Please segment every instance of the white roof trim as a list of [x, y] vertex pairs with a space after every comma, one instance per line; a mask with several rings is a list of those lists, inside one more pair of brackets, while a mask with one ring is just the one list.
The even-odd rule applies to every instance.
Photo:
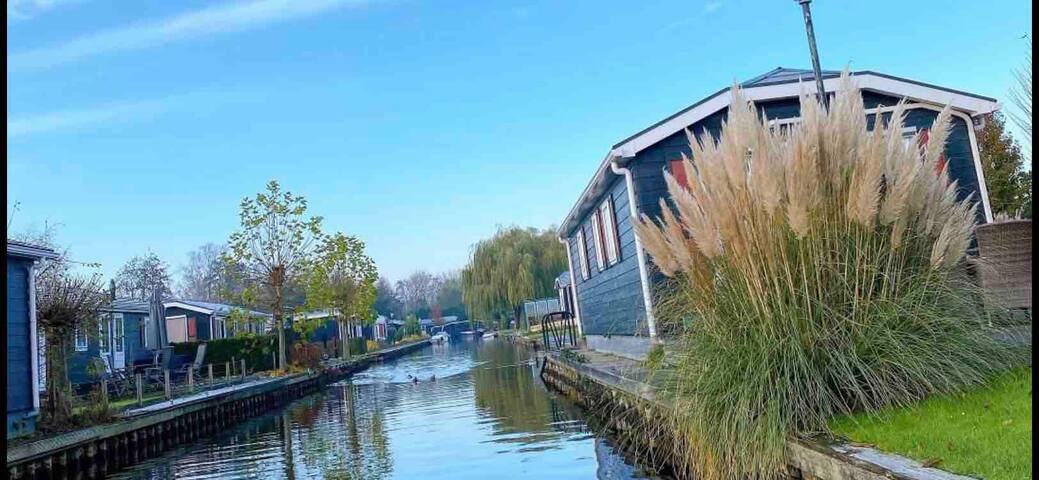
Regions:
[[[853, 74], [859, 89], [874, 91], [919, 102], [943, 106], [947, 104], [959, 110], [968, 112], [972, 116], [988, 113], [998, 110], [1000, 106], [998, 102], [938, 88], [869, 73]], [[642, 150], [678, 132], [729, 105], [732, 98], [731, 89], [727, 89], [704, 102], [677, 116], [622, 143], [609, 151], [612, 156], [632, 157]], [[784, 98], [797, 97], [803, 94], [814, 94], [816, 90], [815, 82], [790, 82], [779, 84], [743, 88], [743, 94], [748, 101], [756, 102]], [[833, 77], [824, 79], [824, 89], [828, 92], [836, 91], [841, 79]]]
[[[726, 88], [683, 112], [622, 142], [610, 150], [560, 226], [558, 232], [561, 238], [567, 236], [573, 216], [582, 209], [590, 191], [609, 174], [609, 164], [615, 158], [631, 158], [641, 151], [680, 131], [729, 105], [732, 98], [731, 88]], [[972, 117], [1001, 109], [998, 101], [928, 85], [904, 79], [900, 79], [869, 71], [851, 73], [859, 88], [897, 97], [904, 97], [911, 101], [939, 106], [950, 105], [955, 109], [966, 112]], [[784, 83], [741, 88], [744, 96], [748, 101], [756, 102], [796, 97], [817, 92], [815, 81], [791, 81]], [[840, 82], [840, 77], [830, 77], [823, 80], [825, 92], [835, 92]]]
[[204, 314], [212, 315], [215, 311], [194, 305], [181, 302], [173, 302], [166, 302], [163, 304], [164, 308], [180, 308], [186, 310], [193, 311]]
[[36, 259], [54, 259], [59, 257], [59, 255], [51, 249], [43, 247], [39, 247], [8, 242], [6, 250], [8, 254], [12, 254], [18, 256]]

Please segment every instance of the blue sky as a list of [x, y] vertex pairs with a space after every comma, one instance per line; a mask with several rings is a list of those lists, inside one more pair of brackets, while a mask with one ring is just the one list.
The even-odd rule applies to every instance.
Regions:
[[[362, 237], [383, 274], [396, 281], [417, 268], [438, 272], [463, 266], [473, 243], [492, 234], [500, 224], [546, 227], [561, 222], [610, 145], [721, 88], [779, 66], [807, 68], [809, 61], [800, 10], [793, 0], [742, 2], [725, 0], [617, 1], [320, 0], [176, 1], [8, 0], [8, 214], [19, 201], [13, 231], [54, 222], [77, 259], [100, 263], [109, 275], [131, 256], [153, 250], [176, 269], [199, 244], [224, 241], [237, 226], [237, 204], [273, 178], [309, 200], [311, 212], [325, 216], [325, 228]], [[1007, 100], [1013, 69], [1022, 65], [1031, 37], [1031, 7], [1029, 1], [860, 2], [817, 0], [812, 5], [823, 68], [871, 69]]]

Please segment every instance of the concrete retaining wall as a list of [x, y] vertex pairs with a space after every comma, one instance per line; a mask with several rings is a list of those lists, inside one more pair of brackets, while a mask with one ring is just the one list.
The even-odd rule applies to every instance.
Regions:
[[[688, 439], [675, 437], [668, 425], [671, 409], [664, 400], [654, 398], [652, 389], [646, 384], [628, 379], [594, 367], [549, 355], [545, 357], [541, 372], [542, 379], [553, 389], [563, 394], [588, 411], [617, 437], [619, 446], [658, 470], [658, 474], [679, 478], [695, 478], [681, 453], [689, 450]], [[817, 480], [966, 480], [970, 478], [931, 468], [925, 468], [915, 461], [869, 448], [831, 445], [795, 438], [787, 443], [787, 474], [790, 479]]]

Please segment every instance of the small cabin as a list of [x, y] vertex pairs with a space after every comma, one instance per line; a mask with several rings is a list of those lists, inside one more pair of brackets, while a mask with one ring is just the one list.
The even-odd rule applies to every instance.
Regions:
[[7, 240], [7, 340], [6, 344], [7, 378], [6, 382], [7, 420], [7, 440], [34, 433], [40, 405], [39, 389], [40, 379], [36, 308], [35, 271], [38, 262], [45, 259], [53, 259], [59, 256], [51, 249], [15, 241]]
[[102, 311], [98, 324], [97, 332], [78, 331], [74, 334], [73, 349], [68, 368], [70, 381], [74, 384], [88, 384], [99, 380], [88, 369], [92, 359], [99, 359], [112, 370], [121, 370], [128, 367], [152, 363], [158, 343], [157, 319], [152, 319], [149, 302], [125, 298], [112, 300], [111, 306]]
[[169, 343], [200, 342], [232, 337], [239, 333], [267, 334], [273, 330], [273, 318], [271, 314], [252, 310], [244, 309], [248, 314], [249, 320], [238, 325], [231, 321], [232, 312], [243, 307], [220, 303], [189, 300], [176, 300], [164, 302], [167, 338]]
[[[730, 88], [724, 88], [612, 145], [558, 228], [558, 237], [566, 244], [570, 281], [573, 291], [573, 312], [578, 318], [588, 347], [632, 358], [644, 358], [657, 332], [653, 314], [653, 287], [663, 279], [650, 262], [632, 228], [632, 219], [644, 214], [653, 219], [661, 214], [659, 200], [668, 194], [663, 172], [669, 171], [681, 182], [684, 177], [681, 155], [691, 155], [686, 130], [699, 134], [705, 131], [718, 138], [732, 95]], [[867, 112], [867, 124], [871, 129], [878, 115], [889, 115], [899, 101], [907, 100], [903, 136], [927, 132], [944, 106], [951, 105], [953, 118], [944, 156], [951, 179], [957, 181], [959, 200], [969, 198], [978, 204], [977, 223], [993, 221], [975, 132], [984, 124], [985, 116], [1000, 108], [996, 99], [873, 71], [850, 72], [860, 89]], [[740, 84], [744, 95], [768, 122], [777, 126], [799, 122], [799, 95], [816, 93], [815, 80], [812, 70], [777, 68]], [[825, 91], [830, 95], [839, 87], [840, 71], [824, 71], [821, 75]]]

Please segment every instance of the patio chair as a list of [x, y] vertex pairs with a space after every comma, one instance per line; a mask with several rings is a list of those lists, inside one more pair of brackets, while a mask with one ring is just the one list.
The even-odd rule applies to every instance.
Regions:
[[158, 384], [161, 387], [165, 388], [164, 371], [170, 368], [172, 357], [172, 346], [167, 346], [156, 350], [153, 359], [153, 365], [143, 369], [144, 376], [149, 382]]
[[181, 365], [173, 373], [177, 375], [188, 375], [199, 376], [204, 361], [207, 343], [202, 343], [197, 347], [195, 359], [192, 363]]
[[116, 397], [122, 397], [127, 395], [133, 388], [132, 382], [129, 377], [125, 369], [113, 369], [110, 362], [103, 358], [105, 370], [102, 374], [102, 378], [108, 381], [108, 387], [112, 395]]

